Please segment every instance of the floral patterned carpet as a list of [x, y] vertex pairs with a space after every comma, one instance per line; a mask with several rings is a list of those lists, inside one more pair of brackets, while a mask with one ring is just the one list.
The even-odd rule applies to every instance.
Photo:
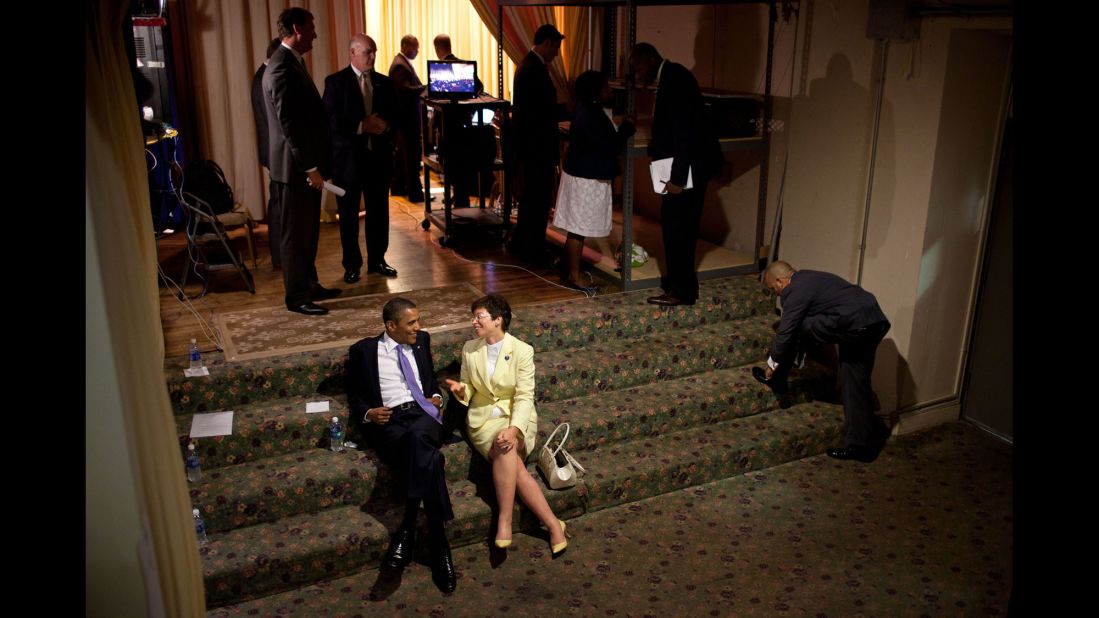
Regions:
[[503, 561], [491, 559], [485, 542], [456, 549], [453, 556], [460, 579], [455, 593], [443, 596], [432, 584], [428, 566], [412, 563], [397, 580], [382, 580], [377, 569], [209, 612], [209, 616], [479, 616], [521, 613], [541, 616], [1006, 616], [1013, 578], [1012, 448], [963, 423], [955, 423], [893, 439], [874, 464], [836, 461], [820, 455], [568, 519], [573, 537], [564, 558], [551, 562], [545, 534], [519, 534]]
[[461, 284], [399, 293], [383, 293], [334, 299], [318, 302], [331, 312], [323, 317], [307, 316], [288, 311], [283, 306], [252, 309], [216, 314], [215, 321], [222, 338], [226, 361], [254, 359], [299, 352], [349, 346], [364, 337], [377, 334], [382, 331], [381, 308], [391, 297], [400, 296], [414, 301], [420, 310], [422, 325], [433, 333], [469, 326], [469, 304], [484, 294], [474, 286], [467, 282]]

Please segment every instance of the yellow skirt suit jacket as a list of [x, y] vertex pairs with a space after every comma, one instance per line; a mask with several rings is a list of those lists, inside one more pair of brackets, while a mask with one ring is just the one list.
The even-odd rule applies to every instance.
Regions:
[[[483, 338], [467, 341], [463, 348], [460, 381], [465, 387], [465, 399], [459, 400], [469, 408], [467, 419], [468, 434], [474, 447], [486, 458], [497, 434], [508, 426], [516, 426], [523, 438], [520, 456], [524, 460], [532, 450], [537, 438], [537, 415], [534, 403], [535, 369], [533, 358], [533, 347], [505, 333], [500, 353], [492, 377], [487, 375], [487, 344]], [[501, 414], [494, 417], [493, 411], [498, 408]]]

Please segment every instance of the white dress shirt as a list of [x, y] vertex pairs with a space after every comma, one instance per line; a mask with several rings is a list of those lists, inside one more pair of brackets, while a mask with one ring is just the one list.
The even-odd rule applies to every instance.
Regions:
[[[397, 354], [402, 352], [407, 358], [418, 383], [422, 384], [416, 359], [413, 353], [412, 347], [406, 344], [399, 344], [389, 337], [388, 333], [384, 333], [377, 349], [378, 371], [379, 385], [383, 406], [391, 408], [414, 400], [398, 364]], [[429, 399], [438, 394], [426, 395]]]

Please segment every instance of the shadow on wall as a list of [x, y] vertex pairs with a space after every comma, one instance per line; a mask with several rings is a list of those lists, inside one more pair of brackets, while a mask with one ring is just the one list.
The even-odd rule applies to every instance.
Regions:
[[[798, 145], [790, 149], [785, 216], [788, 221], [795, 218], [797, 225], [783, 225], [786, 230], [798, 230], [803, 238], [811, 229], [814, 236], [831, 239], [828, 247], [818, 246], [815, 254], [825, 259], [812, 267], [853, 279], [857, 269], [868, 167], [869, 144], [872, 133], [874, 110], [872, 93], [854, 80], [851, 63], [845, 55], [835, 54], [828, 62], [825, 77], [810, 82], [808, 96], [796, 96], [792, 102], [789, 130], [791, 140]], [[892, 114], [883, 107], [878, 157], [889, 159], [875, 183], [875, 199], [892, 202], [892, 153], [888, 151], [893, 143]], [[785, 247], [789, 250], [791, 238], [787, 237]]]
[[886, 337], [878, 347], [873, 375], [875, 399], [875, 411], [880, 416], [891, 419], [892, 424], [898, 421], [896, 413], [898, 409], [916, 404], [916, 384], [907, 361], [900, 353], [894, 338]]

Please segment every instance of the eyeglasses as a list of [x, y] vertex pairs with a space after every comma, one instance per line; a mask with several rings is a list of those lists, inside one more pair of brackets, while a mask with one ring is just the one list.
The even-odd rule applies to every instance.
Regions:
[[487, 318], [491, 320], [491, 315], [486, 313], [481, 313], [483, 314], [478, 314], [473, 316], [472, 319], [473, 322], [479, 322], [483, 319]]

